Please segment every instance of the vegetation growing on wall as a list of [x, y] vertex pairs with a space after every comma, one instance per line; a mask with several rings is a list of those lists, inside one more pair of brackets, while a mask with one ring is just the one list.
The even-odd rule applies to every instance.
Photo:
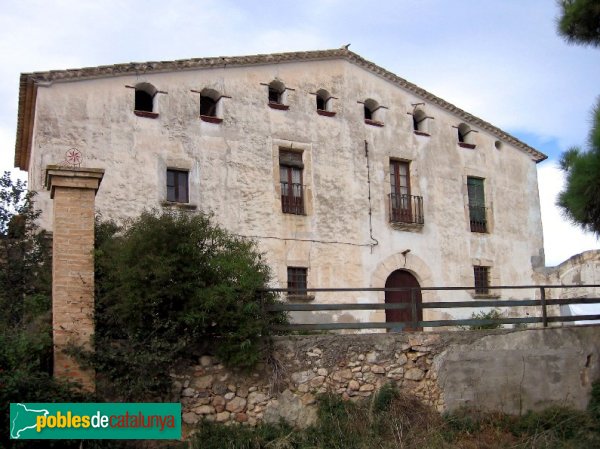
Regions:
[[152, 396], [165, 397], [170, 387], [169, 373], [176, 363], [206, 352], [213, 353], [229, 367], [249, 368], [261, 359], [267, 349], [264, 344], [274, 324], [285, 322], [285, 315], [265, 313], [262, 305], [275, 301], [274, 294], [260, 292], [269, 282], [269, 269], [253, 242], [234, 236], [213, 223], [205, 213], [161, 212], [146, 212], [121, 228], [112, 223], [98, 223], [96, 248], [96, 352], [92, 356], [92, 363], [109, 382], [115, 395], [127, 399], [147, 398]]
[[413, 397], [405, 395], [388, 384], [370, 401], [356, 402], [344, 401], [338, 396], [322, 396], [319, 400], [318, 422], [313, 426], [302, 431], [291, 429], [286, 424], [260, 426], [256, 428], [223, 425], [205, 422], [201, 424], [193, 438], [193, 447], [197, 449], [265, 449], [269, 448], [288, 449], [424, 449], [463, 449], [482, 448], [541, 449], [567, 449], [600, 447], [600, 428], [594, 410], [598, 410], [598, 400], [591, 400], [589, 412], [577, 411], [562, 407], [555, 407], [539, 412], [530, 412], [522, 417], [464, 409], [442, 416]]

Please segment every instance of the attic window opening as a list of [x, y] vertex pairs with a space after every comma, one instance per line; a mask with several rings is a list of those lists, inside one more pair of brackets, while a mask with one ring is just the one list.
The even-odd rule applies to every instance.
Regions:
[[286, 87], [281, 81], [277, 80], [273, 80], [268, 86], [268, 104], [271, 108], [276, 109], [285, 110], [289, 109], [289, 106], [285, 104], [286, 98]]
[[268, 93], [268, 99], [269, 103], [273, 103], [280, 104], [282, 103], [282, 93], [275, 88], [271, 86], [269, 86]]
[[321, 89], [316, 92], [316, 110], [319, 115], [328, 116], [333, 116], [336, 114], [331, 109], [331, 103], [332, 103], [331, 99], [333, 98], [329, 92], [323, 89]]
[[207, 96], [201, 95], [200, 100], [200, 114], [204, 116], [216, 117], [217, 101]]
[[139, 83], [135, 87], [134, 111], [136, 115], [145, 117], [154, 118], [158, 116], [154, 109], [154, 99], [158, 90], [154, 86], [148, 83]]
[[422, 109], [416, 109], [412, 115], [413, 126], [413, 130], [416, 135], [429, 136], [427, 119], [429, 118]]
[[363, 104], [364, 108], [364, 119], [365, 123], [376, 126], [383, 126], [383, 123], [380, 118], [380, 109], [382, 108], [375, 100], [371, 99], [367, 99]]
[[465, 123], [461, 123], [457, 128], [458, 145], [463, 148], [475, 149], [476, 145], [473, 139], [473, 135], [474, 131]]
[[218, 92], [212, 89], [205, 89], [200, 92], [200, 116], [201, 120], [212, 123], [221, 123], [223, 118], [220, 118], [220, 99], [221, 97]]

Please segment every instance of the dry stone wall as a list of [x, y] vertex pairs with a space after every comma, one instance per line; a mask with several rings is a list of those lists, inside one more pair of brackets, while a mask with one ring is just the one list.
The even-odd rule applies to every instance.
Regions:
[[389, 382], [440, 411], [452, 410], [465, 405], [514, 413], [543, 408], [553, 404], [566, 404], [581, 409], [586, 407], [592, 382], [600, 377], [600, 326], [519, 330], [468, 331], [459, 332], [300, 336], [277, 338], [274, 343], [275, 350], [269, 362], [258, 366], [253, 372], [245, 373], [227, 369], [212, 356], [202, 356], [197, 365], [173, 374], [174, 398], [181, 399], [184, 423], [190, 428], [201, 420], [252, 425], [262, 422], [278, 422], [282, 419], [295, 426], [304, 427], [315, 421], [318, 394], [333, 393], [351, 401], [370, 398], [383, 385]]
[[209, 356], [201, 357], [198, 364], [185, 373], [173, 374], [175, 390], [180, 396], [183, 407], [183, 422], [192, 425], [203, 419], [220, 422], [236, 422], [254, 425], [260, 422], [278, 422], [282, 418], [294, 425], [303, 427], [313, 422], [316, 416], [316, 396], [323, 393], [335, 393], [350, 401], [369, 397], [385, 383], [392, 382], [400, 387], [413, 393], [428, 404], [443, 410], [443, 400], [436, 384], [436, 374], [432, 368], [434, 355], [439, 352], [440, 335], [428, 334], [415, 334], [407, 337], [359, 336], [298, 337], [277, 340], [275, 353], [268, 364], [260, 365], [254, 373], [243, 374], [228, 370], [214, 358]]

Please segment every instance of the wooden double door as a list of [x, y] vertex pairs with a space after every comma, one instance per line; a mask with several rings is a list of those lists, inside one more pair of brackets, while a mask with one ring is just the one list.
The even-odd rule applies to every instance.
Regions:
[[412, 326], [413, 321], [422, 321], [423, 317], [422, 312], [422, 297], [418, 280], [408, 270], [396, 270], [389, 275], [385, 284], [385, 288], [406, 288], [406, 290], [394, 291], [385, 291], [385, 303], [401, 303], [409, 305], [405, 308], [401, 309], [386, 309], [386, 322], [394, 322], [407, 323], [402, 330], [409, 331], [413, 331], [422, 330], [422, 327]]

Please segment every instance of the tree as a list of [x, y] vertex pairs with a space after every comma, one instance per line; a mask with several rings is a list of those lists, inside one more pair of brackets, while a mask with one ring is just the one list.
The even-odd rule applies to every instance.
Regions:
[[[91, 399], [68, 384], [55, 380], [52, 375], [51, 296], [51, 258], [49, 241], [45, 232], [39, 229], [36, 222], [40, 212], [34, 208], [33, 199], [35, 194], [27, 191], [26, 184], [21, 181], [13, 181], [9, 172], [5, 172], [0, 179], [0, 428], [9, 429], [9, 404], [17, 402], [78, 402]], [[0, 432], [0, 447], [33, 448], [41, 446], [35, 441], [9, 441], [9, 431]], [[81, 446], [77, 440], [61, 441], [47, 443], [44, 447], [76, 448]]]
[[597, 0], [559, 0], [558, 3], [561, 10], [561, 16], [558, 21], [558, 33], [571, 43], [586, 45], [600, 46], [600, 2]]
[[254, 365], [264, 354], [264, 337], [270, 336], [274, 324], [284, 322], [285, 316], [265, 312], [263, 306], [274, 301], [274, 295], [261, 292], [269, 282], [269, 269], [252, 241], [236, 237], [212, 223], [210, 217], [200, 212], [146, 212], [122, 228], [107, 222], [97, 224], [96, 253], [96, 349], [91, 359], [98, 372], [108, 380], [106, 384], [115, 397], [135, 399], [162, 397], [170, 391], [169, 371], [177, 363], [201, 354], [205, 351], [216, 355], [229, 366], [246, 368]]
[[51, 256], [46, 233], [38, 229], [36, 221], [41, 213], [33, 207], [34, 194], [27, 191], [25, 183], [19, 180], [14, 183], [9, 172], [5, 172], [0, 179], [0, 311], [0, 326], [10, 326], [17, 325], [26, 317], [26, 312], [49, 310], [51, 290]]
[[[559, 195], [557, 204], [568, 219], [585, 230], [600, 236], [600, 97], [592, 115], [592, 126], [588, 139], [588, 148], [584, 150], [575, 146], [561, 155], [560, 166], [566, 176], [564, 189]], [[600, 2], [596, 0], [558, 0], [562, 14], [558, 22], [558, 31], [568, 42], [586, 45], [600, 46]]]
[[564, 189], [559, 195], [557, 203], [567, 217], [574, 223], [580, 226], [585, 230], [593, 232], [600, 237], [600, 99], [593, 112], [593, 124], [588, 139], [588, 147], [585, 151], [576, 147], [570, 149], [561, 155], [560, 166], [566, 176]]

